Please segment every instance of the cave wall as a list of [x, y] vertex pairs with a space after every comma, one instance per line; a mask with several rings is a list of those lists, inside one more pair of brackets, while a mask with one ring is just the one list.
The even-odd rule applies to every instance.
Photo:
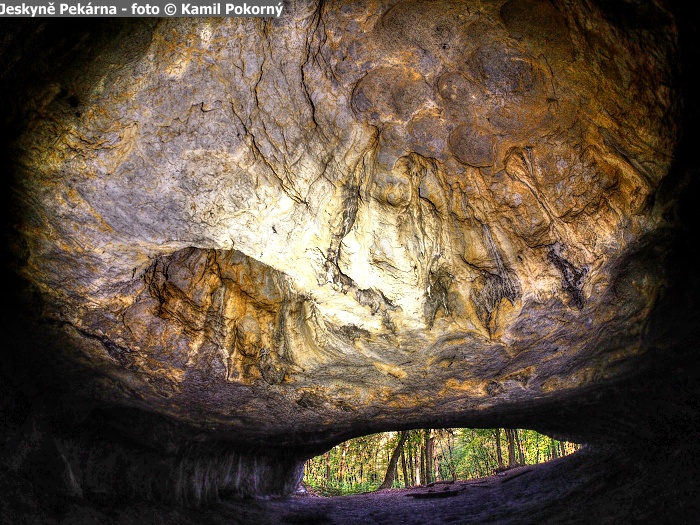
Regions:
[[[58, 499], [82, 498], [104, 504], [124, 496], [194, 506], [236, 496], [293, 494], [303, 460], [349, 437], [375, 431], [426, 426], [524, 427], [636, 457], [649, 450], [670, 451], [698, 433], [697, 316], [696, 169], [693, 152], [694, 78], [686, 67], [698, 53], [692, 39], [693, 18], [673, 4], [512, 1], [474, 4], [469, 2], [285, 3], [285, 16], [277, 20], [241, 19], [119, 20], [23, 23], [8, 27], [1, 51], [8, 65], [2, 77], [3, 151], [11, 184], [6, 196], [5, 262], [11, 314], [4, 319], [9, 358], [3, 364], [4, 463], [23, 489], [54, 492]], [[672, 500], [680, 509], [692, 488]]]

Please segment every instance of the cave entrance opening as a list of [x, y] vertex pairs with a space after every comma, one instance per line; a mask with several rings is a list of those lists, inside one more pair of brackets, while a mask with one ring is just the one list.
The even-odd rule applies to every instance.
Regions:
[[339, 444], [324, 453], [306, 461], [303, 482], [304, 490], [325, 496], [337, 496], [363, 493], [390, 488], [406, 488], [471, 480], [490, 476], [523, 466], [538, 464], [571, 454], [581, 448], [581, 444], [557, 440], [532, 430], [504, 428], [488, 429], [458, 428], [418, 429], [376, 433], [352, 439]]

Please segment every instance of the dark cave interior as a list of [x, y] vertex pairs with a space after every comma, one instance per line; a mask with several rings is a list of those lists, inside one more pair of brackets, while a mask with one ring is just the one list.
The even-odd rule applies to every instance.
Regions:
[[[4, 523], [278, 523], [333, 524], [380, 523], [692, 523], [700, 519], [699, 496], [700, 363], [698, 357], [700, 320], [697, 219], [700, 175], [696, 151], [699, 89], [695, 68], [700, 58], [696, 17], [688, 3], [674, 2], [666, 6], [674, 16], [679, 38], [678, 89], [682, 97], [680, 137], [670, 170], [651, 198], [665, 205], [667, 226], [640, 239], [620, 266], [631, 272], [651, 267], [663, 276], [663, 287], [644, 325], [641, 354], [625, 358], [624, 373], [588, 385], [537, 399], [506, 403], [489, 411], [468, 410], [438, 413], [400, 424], [365, 417], [334, 432], [310, 428], [288, 436], [242, 432], [227, 425], [198, 427], [148, 408], [146, 398], [131, 406], [111, 402], [95, 390], [91, 370], [71, 360], [70, 339], [61, 340], [55, 321], [44, 317], [48, 308], [38, 290], [16, 272], [29, 255], [14, 227], [20, 220], [15, 203], [18, 170], [13, 143], [43, 111], [35, 102], [43, 87], [62, 83], [86, 64], [140, 56], [148, 42], [145, 36], [160, 22], [153, 19], [0, 20], [3, 70], [0, 74], [1, 155], [4, 159], [4, 274], [3, 357], [0, 369], [0, 418], [2, 430], [0, 521]], [[467, 484], [457, 497], [438, 500], [416, 500], [386, 493], [342, 498], [313, 498], [293, 495], [301, 479], [303, 462], [346, 439], [381, 431], [422, 427], [436, 428], [452, 426], [530, 428], [554, 437], [587, 444], [574, 455], [532, 468], [526, 475], [490, 480], [485, 488]], [[650, 3], [620, 0], [599, 5], [609, 20], [622, 26], [640, 28], [657, 24]], [[83, 112], [81, 99], [67, 87], [60, 94], [67, 112]]]

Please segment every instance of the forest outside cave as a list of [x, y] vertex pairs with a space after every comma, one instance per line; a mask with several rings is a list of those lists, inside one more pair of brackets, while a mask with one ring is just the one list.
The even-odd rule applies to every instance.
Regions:
[[494, 428], [490, 429], [468, 428], [429, 429], [428, 428], [376, 433], [348, 440], [305, 462], [303, 490], [315, 495], [336, 496], [365, 493], [383, 489], [431, 486], [488, 477], [522, 466], [539, 464], [571, 454], [580, 449], [582, 444], [559, 440], [528, 429]]

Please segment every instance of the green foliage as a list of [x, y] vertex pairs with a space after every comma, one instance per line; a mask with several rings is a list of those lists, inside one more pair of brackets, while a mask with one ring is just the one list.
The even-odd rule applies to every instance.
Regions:
[[472, 479], [491, 475], [498, 466], [496, 447], [494, 437], [494, 431], [490, 429], [458, 429], [457, 432], [454, 456], [456, 467], [457, 479]]
[[390, 432], [365, 436], [348, 441], [336, 446], [325, 454], [318, 456], [307, 461], [304, 480], [307, 486], [323, 494], [338, 495], [352, 494], [376, 490], [381, 483], [398, 433]]
[[[531, 430], [515, 430], [508, 433], [503, 429], [418, 429], [410, 432], [403, 446], [393, 486], [394, 488], [422, 484], [434, 480], [465, 480], [492, 475], [500, 467], [540, 463], [573, 452], [580, 447], [576, 444], [560, 442]], [[323, 454], [307, 461], [305, 470], [304, 483], [310, 489], [322, 495], [331, 496], [354, 494], [376, 490], [383, 481], [392, 453], [399, 443], [399, 432], [387, 432], [360, 437], [340, 444]], [[509, 443], [516, 463], [509, 465]], [[498, 446], [499, 439], [501, 448], [501, 463], [499, 463]]]
[[364, 483], [343, 483], [336, 481], [332, 481], [327, 484], [315, 485], [315, 480], [311, 479], [306, 482], [308, 487], [318, 494], [325, 496], [338, 496], [355, 494], [359, 494], [376, 490], [379, 484], [366, 482]]

